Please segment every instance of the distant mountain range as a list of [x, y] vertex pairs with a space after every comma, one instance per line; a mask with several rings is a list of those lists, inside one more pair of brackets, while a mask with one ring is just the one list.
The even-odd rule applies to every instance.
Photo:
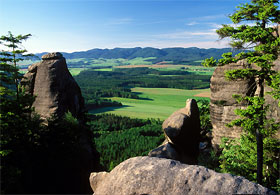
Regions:
[[[232, 52], [235, 54], [241, 51], [234, 51], [230, 48], [216, 49], [218, 48], [204, 49], [194, 47], [186, 48], [167, 48], [161, 49], [149, 47], [144, 48], [138, 47], [134, 48], [125, 48], [103, 49], [93, 49], [86, 51], [82, 51], [70, 53], [61, 52], [66, 59], [88, 58], [99, 59], [101, 58], [106, 59], [117, 59], [115, 58], [131, 59], [139, 57], [147, 58], [148, 57], [152, 57], [156, 58], [150, 60], [154, 63], [165, 61], [172, 61], [172, 63], [186, 63], [195, 62], [206, 58], [213, 57], [217, 59], [221, 58], [221, 55], [226, 52]], [[43, 53], [35, 54], [40, 57], [47, 53], [45, 52]]]

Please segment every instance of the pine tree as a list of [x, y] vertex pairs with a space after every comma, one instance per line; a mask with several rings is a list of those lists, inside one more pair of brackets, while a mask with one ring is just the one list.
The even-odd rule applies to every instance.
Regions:
[[[23, 186], [19, 186], [22, 174], [22, 167], [27, 159], [27, 150], [30, 149], [30, 144], [34, 138], [35, 133], [34, 129], [39, 126], [40, 121], [37, 117], [30, 118], [32, 110], [31, 106], [35, 98], [23, 92], [25, 91], [18, 85], [23, 75], [19, 71], [17, 64], [31, 54], [25, 54], [26, 50], [20, 48], [20, 44], [32, 35], [31, 34], [14, 36], [10, 31], [7, 36], [0, 36], [0, 45], [6, 46], [7, 50], [2, 50], [0, 53], [0, 113], [1, 145], [0, 153], [1, 159], [1, 172], [3, 179], [1, 182], [1, 189], [6, 193], [19, 193]], [[26, 156], [22, 157], [24, 153]]]
[[1, 63], [0, 67], [1, 75], [1, 91], [5, 92], [10, 93], [13, 91], [9, 89], [11, 88], [15, 88], [16, 95], [17, 101], [19, 98], [19, 82], [22, 77], [22, 76], [19, 72], [18, 66], [18, 62], [22, 61], [26, 58], [31, 56], [35, 56], [32, 54], [26, 54], [27, 50], [21, 48], [22, 41], [27, 40], [31, 35], [32, 34], [14, 36], [9, 30], [8, 35], [0, 37], [0, 44], [2, 44], [10, 50], [4, 51], [3, 49], [0, 53], [0, 59]]
[[[234, 63], [241, 60], [245, 60], [249, 65], [243, 69], [232, 70], [225, 73], [226, 78], [230, 80], [244, 79], [248, 79], [252, 78], [256, 80], [257, 89], [259, 89], [255, 97], [238, 97], [238, 101], [247, 101], [250, 106], [246, 109], [237, 111], [237, 114], [241, 116], [240, 120], [233, 121], [231, 125], [235, 125], [242, 126], [244, 131], [251, 133], [255, 137], [257, 145], [257, 182], [262, 184], [263, 176], [263, 140], [264, 136], [269, 136], [278, 128], [276, 124], [270, 120], [269, 123], [266, 119], [266, 110], [267, 110], [264, 97], [264, 85], [266, 83], [274, 89], [272, 96], [279, 99], [279, 75], [280, 73], [273, 70], [273, 62], [277, 59], [280, 52], [280, 39], [279, 34], [277, 37], [277, 28], [273, 27], [280, 23], [280, 11], [278, 6], [279, 2], [278, 0], [253, 0], [249, 3], [241, 4], [233, 14], [229, 16], [229, 17], [235, 25], [222, 25], [222, 27], [216, 31], [221, 39], [230, 37], [232, 41], [230, 44], [233, 48], [247, 50], [234, 56], [230, 53], [223, 54], [221, 59], [217, 62], [214, 58], [206, 59], [202, 64], [205, 66], [209, 66], [222, 65], [230, 63]], [[250, 24], [254, 21], [254, 25]]]

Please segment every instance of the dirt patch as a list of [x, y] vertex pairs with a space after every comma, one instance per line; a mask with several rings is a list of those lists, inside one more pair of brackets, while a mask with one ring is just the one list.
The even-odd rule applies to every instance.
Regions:
[[193, 96], [200, 97], [206, 97], [210, 98], [211, 94], [210, 90], [209, 92], [203, 92], [195, 95]]
[[156, 68], [161, 68], [174, 67], [174, 68], [179, 66], [180, 67], [187, 67], [187, 65], [161, 65], [157, 64], [155, 65], [130, 65], [116, 66], [113, 68], [137, 68], [141, 67]]
[[151, 65], [124, 65], [122, 66], [116, 66], [113, 68], [131, 68], [144, 67], [151, 67]]

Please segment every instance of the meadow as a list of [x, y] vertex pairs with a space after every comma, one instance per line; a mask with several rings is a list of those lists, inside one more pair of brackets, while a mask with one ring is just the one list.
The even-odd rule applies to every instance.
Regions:
[[92, 110], [88, 111], [92, 114], [97, 114], [110, 113], [123, 116], [128, 116], [134, 118], [140, 118], [144, 119], [151, 118], [158, 118], [163, 120], [170, 116], [173, 112], [181, 108], [185, 107], [185, 103], [187, 99], [191, 98], [200, 99], [209, 99], [210, 93], [210, 89], [192, 90], [187, 90], [167, 88], [146, 88], [136, 87], [132, 88], [132, 92], [137, 94], [141, 99], [134, 99], [115, 97], [109, 99], [120, 102], [124, 105], [121, 107], [106, 107]]

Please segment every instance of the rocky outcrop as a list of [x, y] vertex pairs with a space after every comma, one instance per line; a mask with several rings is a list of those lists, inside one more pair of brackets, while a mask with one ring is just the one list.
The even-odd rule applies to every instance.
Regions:
[[134, 194], [138, 195], [142, 194], [157, 195], [177, 195], [186, 194], [190, 195], [205, 194], [219, 194], [223, 195], [232, 194], [261, 194], [276, 195], [276, 193], [258, 184], [253, 183], [242, 177], [219, 173], [201, 166], [181, 164], [180, 162], [168, 159], [163, 159], [151, 157], [136, 157], [127, 160], [117, 166], [109, 173], [102, 172], [100, 173], [92, 173], [90, 177], [90, 183], [95, 195], [130, 195]]
[[[247, 68], [248, 64], [244, 61], [240, 61], [237, 63], [233, 63], [226, 65], [217, 67], [214, 72], [212, 77], [210, 86], [211, 90], [210, 115], [213, 128], [212, 133], [212, 145], [220, 145], [222, 137], [237, 138], [241, 135], [241, 128], [235, 126], [231, 128], [225, 126], [227, 124], [238, 117], [234, 112], [234, 110], [242, 108], [246, 108], [246, 103], [237, 103], [235, 99], [231, 96], [234, 94], [240, 94], [250, 96], [254, 96], [258, 91], [257, 85], [255, 80], [244, 80], [230, 81], [226, 80], [225, 75], [225, 71], [236, 69]], [[270, 118], [276, 119], [276, 121], [280, 121], [280, 109], [278, 106], [278, 101], [274, 100], [271, 96], [267, 94], [265, 98], [267, 102], [270, 106], [268, 116]], [[274, 70], [280, 71], [280, 57], [275, 63]], [[265, 93], [271, 90], [267, 85], [265, 88]], [[280, 132], [278, 132], [277, 137], [280, 138]]]
[[[210, 115], [213, 128], [212, 133], [212, 144], [215, 146], [220, 145], [222, 137], [237, 138], [241, 135], [241, 128], [239, 127], [228, 128], [226, 125], [233, 120], [239, 118], [233, 111], [239, 108], [245, 108], [247, 104], [243, 103], [238, 104], [232, 96], [234, 94], [240, 94], [249, 96], [253, 96], [258, 93], [259, 89], [257, 88], [255, 80], [245, 80], [229, 81], [225, 79], [225, 72], [229, 70], [247, 68], [248, 64], [244, 61], [240, 61], [237, 63], [233, 63], [222, 66], [217, 67], [214, 72], [212, 77], [210, 86], [211, 90]], [[270, 105], [268, 115], [267, 113], [268, 118], [272, 118], [279, 122], [280, 122], [280, 109], [278, 106], [278, 101], [274, 100], [270, 95], [266, 94], [265, 98], [268, 105]], [[279, 72], [280, 70], [280, 55], [274, 63], [273, 69]], [[278, 25], [277, 29], [274, 33], [274, 35], [279, 37], [280, 33], [280, 25]], [[267, 86], [265, 86], [265, 93], [272, 90]], [[276, 136], [280, 140], [280, 129]]]
[[28, 72], [24, 76], [23, 83], [28, 93], [36, 96], [35, 102], [33, 104], [35, 110], [41, 117], [45, 119], [54, 116], [59, 118], [63, 116], [66, 112], [70, 111], [74, 117], [79, 118], [84, 111], [84, 101], [79, 87], [70, 73], [67, 67], [66, 61], [61, 53], [56, 52], [54, 53], [49, 53], [43, 56], [41, 62], [33, 64], [28, 68]]
[[[56, 52], [47, 54], [42, 57], [42, 61], [34, 64], [29, 67], [27, 72], [24, 76], [22, 83], [25, 86], [26, 92], [35, 96], [35, 100], [32, 106], [35, 108], [36, 113], [40, 115], [43, 120], [53, 116], [52, 120], [48, 121], [44, 120], [43, 124], [47, 130], [41, 138], [45, 144], [42, 149], [37, 155], [37, 148], [33, 150], [36, 155], [32, 155], [32, 165], [28, 174], [27, 179], [28, 185], [32, 186], [30, 193], [39, 194], [43, 193], [52, 194], [88, 194], [91, 190], [88, 181], [88, 177], [93, 170], [98, 170], [99, 162], [99, 156], [94, 147], [92, 142], [93, 136], [92, 132], [85, 126], [83, 119], [84, 111], [84, 101], [79, 87], [70, 73], [67, 67], [66, 61], [62, 54]], [[61, 119], [69, 110], [75, 118], [79, 119], [79, 126], [67, 124]], [[61, 125], [58, 121], [62, 121]]]
[[[240, 108], [245, 108], [247, 104], [243, 103], [238, 104], [232, 96], [234, 94], [240, 94], [249, 96], [253, 96], [258, 93], [259, 90], [256, 86], [256, 80], [245, 80], [229, 81], [225, 79], [225, 72], [229, 70], [247, 68], [248, 64], [244, 61], [238, 61], [240, 62], [217, 67], [212, 76], [210, 85], [211, 91], [210, 114], [212, 124], [213, 128], [212, 135], [212, 144], [215, 146], [220, 145], [222, 137], [237, 138], [241, 135], [241, 128], [239, 127], [228, 128], [226, 125], [227, 124], [238, 117], [233, 111]], [[278, 106], [278, 102], [269, 95], [267, 93], [265, 97], [267, 105], [270, 105], [268, 115], [267, 113], [268, 118], [276, 119], [276, 122], [280, 122], [280, 109]], [[273, 69], [279, 72], [280, 70], [280, 55], [274, 63]], [[277, 30], [272, 34], [275, 36], [280, 37], [280, 24], [276, 28]], [[267, 86], [265, 86], [265, 93], [272, 90]], [[280, 128], [276, 136], [280, 140]]]
[[197, 159], [199, 151], [200, 131], [200, 123], [199, 112], [197, 104], [194, 99], [188, 99], [186, 102], [186, 107], [179, 110], [175, 112], [168, 118], [164, 122], [162, 126], [165, 136], [165, 140], [163, 144], [149, 153], [149, 156], [153, 157], [166, 158], [171, 159], [178, 160], [184, 163], [191, 164], [197, 164]]

